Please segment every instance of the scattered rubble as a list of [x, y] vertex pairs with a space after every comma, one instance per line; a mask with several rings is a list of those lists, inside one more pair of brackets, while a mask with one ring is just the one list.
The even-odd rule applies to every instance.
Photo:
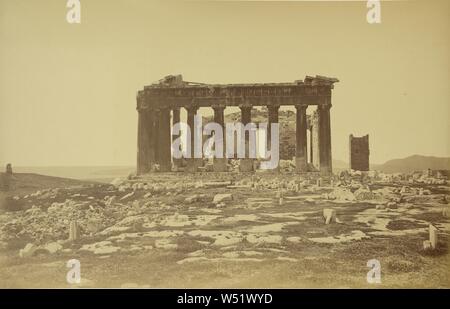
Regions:
[[116, 252], [120, 250], [120, 247], [114, 246], [112, 245], [111, 241], [100, 241], [100, 242], [89, 244], [83, 245], [80, 249], [80, 251], [89, 251], [93, 253], [98, 255], [115, 253]]
[[338, 243], [342, 243], [357, 240], [361, 240], [367, 238], [371, 238], [363, 232], [358, 230], [354, 230], [349, 234], [345, 234], [334, 236], [325, 237], [309, 238], [309, 240], [314, 242], [321, 243], [331, 244]]
[[225, 202], [232, 201], [233, 199], [233, 195], [229, 193], [225, 194], [216, 194], [213, 199], [213, 203], [217, 205]]
[[328, 199], [334, 200], [334, 202], [342, 203], [355, 201], [356, 199], [355, 195], [350, 191], [350, 189], [340, 187], [336, 187], [329, 195], [328, 193]]
[[52, 242], [42, 246], [37, 246], [31, 243], [28, 243], [24, 248], [19, 250], [19, 256], [22, 258], [26, 258], [31, 257], [37, 254], [54, 254], [62, 250], [64, 248], [63, 247], [60, 243], [56, 242]]
[[29, 243], [22, 249], [20, 249], [19, 254], [19, 255], [21, 258], [25, 258], [33, 256], [37, 249], [37, 248], [38, 247], [33, 244]]
[[[247, 262], [271, 259], [295, 263], [298, 259], [288, 255], [292, 247], [315, 243], [333, 245], [367, 240], [371, 238], [429, 234], [429, 238], [423, 242], [423, 250], [434, 250], [438, 245], [438, 229], [448, 234], [450, 230], [447, 181], [430, 177], [397, 175], [369, 172], [347, 171], [333, 177], [314, 175], [286, 175], [258, 173], [249, 176], [237, 174], [215, 174], [202, 180], [193, 180], [190, 176], [132, 177], [128, 179], [115, 179], [111, 183], [73, 188], [47, 189], [13, 195], [11, 198], [26, 205], [22, 210], [0, 213], [0, 250], [6, 250], [11, 244], [15, 244], [20, 257], [27, 258], [42, 254], [48, 255], [74, 253], [93, 254], [104, 258], [114, 254], [127, 254], [149, 250], [166, 253], [170, 251], [184, 252], [185, 246], [193, 245], [196, 250], [177, 260], [179, 264], [198, 262], [238, 261]], [[431, 220], [415, 218], [426, 211]]]

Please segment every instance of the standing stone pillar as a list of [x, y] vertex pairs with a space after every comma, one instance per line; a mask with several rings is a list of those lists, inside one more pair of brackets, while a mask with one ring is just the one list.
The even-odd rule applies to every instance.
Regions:
[[9, 163], [6, 165], [6, 169], [5, 173], [8, 175], [12, 175], [13, 174], [12, 165], [13, 164]]
[[202, 160], [201, 158], [195, 158], [194, 153], [195, 153], [194, 148], [194, 139], [195, 133], [194, 120], [198, 110], [198, 106], [188, 106], [190, 107], [186, 107], [187, 111], [187, 124], [190, 130], [190, 141], [187, 142], [190, 143], [190, 147], [188, 147], [188, 151], [190, 148], [190, 158], [187, 159], [187, 165], [185, 171], [190, 172], [196, 172], [198, 168], [201, 164]]
[[[173, 115], [172, 122], [172, 127], [176, 124], [180, 122], [180, 108], [178, 107], [174, 107], [172, 110]], [[182, 166], [182, 159], [178, 159], [174, 158], [173, 159], [174, 166], [176, 170]], [[171, 135], [172, 137], [172, 144], [177, 137], [173, 135]]]
[[[254, 159], [248, 158], [250, 153], [249, 144], [249, 133], [251, 132], [245, 131], [245, 158], [241, 159], [240, 160], [240, 171], [243, 172], [248, 172], [253, 171], [253, 163]], [[241, 113], [241, 122], [244, 126], [251, 122], [251, 112], [252, 106], [248, 104], [242, 104], [244, 105], [240, 105]], [[256, 145], [251, 145], [254, 146]]]
[[318, 171], [320, 170], [320, 157], [319, 136], [319, 123], [318, 108], [311, 116], [311, 159], [312, 167]]
[[320, 153], [319, 157], [320, 165], [320, 170], [321, 174], [332, 174], [332, 166], [331, 143], [331, 135], [330, 116], [330, 112], [331, 104], [318, 105], [318, 117], [319, 145], [319, 149]]
[[[279, 111], [280, 105], [276, 104], [274, 105], [269, 105], [267, 106], [268, 110], [268, 117], [269, 121], [268, 126], [267, 137], [266, 142], [267, 140], [267, 147], [265, 148], [272, 150], [272, 138], [276, 138], [272, 136], [271, 130], [272, 128], [272, 124], [275, 123], [279, 123]], [[278, 142], [279, 144], [278, 146], [280, 150], [280, 146], [281, 147], [279, 138], [281, 137], [279, 135], [278, 137], [278, 141], [273, 141], [274, 143]], [[279, 170], [279, 165], [278, 163], [277, 168], [273, 169], [275, 171]]]
[[313, 129], [312, 125], [309, 126], [310, 136], [310, 145], [308, 149], [307, 148], [307, 152], [309, 155], [310, 162], [312, 165], [313, 161], [313, 157], [314, 153], [313, 146]]
[[157, 147], [159, 155], [159, 163], [161, 172], [167, 172], [171, 171], [171, 146], [170, 123], [170, 109], [165, 107], [160, 109], [159, 117], [158, 132], [158, 142]]
[[154, 126], [155, 117], [155, 113], [154, 109], [148, 109], [146, 113], [146, 121], [145, 125], [147, 134], [147, 143], [149, 146], [146, 156], [147, 167], [149, 172], [153, 171], [153, 167], [155, 163], [155, 157], [156, 159], [155, 152], [156, 146], [155, 141], [155, 137], [157, 133]]
[[143, 174], [145, 169], [145, 167], [143, 164], [143, 160], [144, 156], [143, 151], [143, 131], [144, 117], [142, 112], [138, 109], [138, 132], [137, 137], [138, 135], [137, 142], [137, 175]]
[[271, 149], [271, 137], [272, 139], [271, 132], [271, 124], [274, 123], [279, 123], [279, 110], [280, 106], [278, 105], [269, 105], [268, 107], [267, 105], [268, 111], [268, 116], [269, 120], [267, 136], [268, 149]]
[[225, 157], [226, 151], [225, 135], [226, 131], [225, 128], [224, 113], [225, 105], [216, 104], [218, 105], [213, 105], [212, 107], [214, 111], [214, 122], [218, 123], [222, 128], [222, 136], [216, 136], [215, 139], [218, 140], [222, 139], [222, 158], [216, 158], [215, 156], [213, 163], [213, 168], [215, 172], [226, 172], [227, 170], [227, 158]]
[[137, 174], [139, 175], [147, 173], [150, 171], [149, 158], [152, 149], [150, 144], [150, 140], [149, 138], [151, 131], [149, 127], [149, 108], [147, 103], [145, 100], [144, 94], [139, 93], [137, 97], [138, 124], [138, 129], [137, 152]]
[[[152, 127], [153, 129], [152, 140], [154, 151], [154, 163], [160, 165], [160, 156], [159, 147], [160, 149], [159, 142], [160, 138], [159, 129], [160, 116], [161, 114], [160, 109], [154, 109], [153, 114], [153, 122]], [[152, 170], [154, 170], [154, 168], [152, 165]]]
[[307, 120], [306, 113], [307, 105], [296, 105], [296, 157], [295, 155], [296, 171], [299, 172], [307, 172], [307, 166], [308, 168], [307, 161]]

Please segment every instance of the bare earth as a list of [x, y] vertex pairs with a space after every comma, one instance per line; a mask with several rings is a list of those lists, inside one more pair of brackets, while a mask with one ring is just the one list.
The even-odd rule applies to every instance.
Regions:
[[[257, 175], [207, 173], [200, 176], [171, 173], [117, 181], [112, 184], [88, 184], [28, 192], [15, 192], [17, 205], [23, 210], [0, 212], [0, 288], [60, 287], [269, 288], [341, 287], [362, 288], [420, 287], [431, 288], [450, 287], [450, 260], [448, 251], [450, 222], [445, 213], [449, 206], [445, 201], [450, 189], [448, 184], [430, 184], [370, 179], [367, 185], [369, 196], [357, 195], [359, 181], [349, 179], [344, 183], [326, 179], [318, 186], [315, 179], [304, 179], [296, 175], [261, 174]], [[81, 264], [81, 284], [68, 285], [66, 261], [77, 258]], [[370, 268], [365, 264], [373, 258], [381, 262], [382, 284], [367, 284], [366, 276]], [[429, 238], [429, 224], [434, 224], [438, 229], [439, 242], [435, 250], [423, 251], [423, 241]], [[68, 242], [70, 221], [78, 222], [81, 235], [76, 242]], [[327, 225], [323, 216], [324, 208], [336, 210], [337, 220]], [[37, 250], [28, 256], [19, 257], [19, 251], [28, 243], [34, 244]], [[230, 194], [221, 202], [214, 203], [213, 198], [218, 194]], [[54, 251], [44, 249], [47, 244], [57, 244]], [[341, 190], [348, 190], [343, 196]]]

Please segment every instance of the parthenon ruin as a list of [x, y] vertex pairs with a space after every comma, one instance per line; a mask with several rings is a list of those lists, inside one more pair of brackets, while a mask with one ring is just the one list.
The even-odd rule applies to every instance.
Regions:
[[[180, 109], [184, 107], [187, 111], [187, 125], [192, 128], [194, 124], [194, 118], [200, 107], [211, 107], [214, 111], [214, 121], [224, 127], [224, 111], [227, 106], [238, 106], [241, 111], [241, 121], [244, 125], [251, 122], [251, 108], [259, 106], [266, 106], [268, 110], [268, 123], [278, 123], [279, 106], [294, 106], [296, 110], [296, 140], [295, 163], [297, 172], [306, 172], [311, 171], [311, 166], [324, 175], [332, 172], [331, 135], [330, 114], [332, 90], [338, 79], [319, 76], [313, 77], [307, 76], [303, 81], [299, 80], [289, 83], [229, 84], [207, 84], [184, 81], [181, 75], [170, 75], [156, 83], [145, 87], [137, 93], [138, 131], [137, 174], [145, 174], [153, 171], [153, 166], [158, 165], [160, 172], [168, 172], [172, 170], [171, 142], [171, 116], [173, 124], [180, 122]], [[185, 171], [195, 172], [202, 163], [200, 159], [192, 157], [187, 160]], [[227, 171], [227, 158], [214, 158], [214, 171]], [[241, 159], [240, 171], [253, 171], [253, 159]], [[315, 113], [308, 118], [305, 111], [309, 105], [317, 106]], [[310, 130], [310, 149], [308, 153], [307, 130]], [[245, 136], [247, 143], [249, 136]], [[191, 139], [195, 138], [192, 133]]]

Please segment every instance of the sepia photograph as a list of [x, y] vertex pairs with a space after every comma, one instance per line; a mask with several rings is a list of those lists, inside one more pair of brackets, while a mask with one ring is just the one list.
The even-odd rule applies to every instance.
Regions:
[[[0, 289], [137, 289], [141, 290], [176, 289], [171, 304], [269, 304], [278, 300], [272, 289], [450, 289], [450, 88], [450, 4], [449, 0], [361, 1], [53, 0], [0, 0]], [[245, 293], [229, 292], [210, 296], [208, 290], [250, 289]]]

